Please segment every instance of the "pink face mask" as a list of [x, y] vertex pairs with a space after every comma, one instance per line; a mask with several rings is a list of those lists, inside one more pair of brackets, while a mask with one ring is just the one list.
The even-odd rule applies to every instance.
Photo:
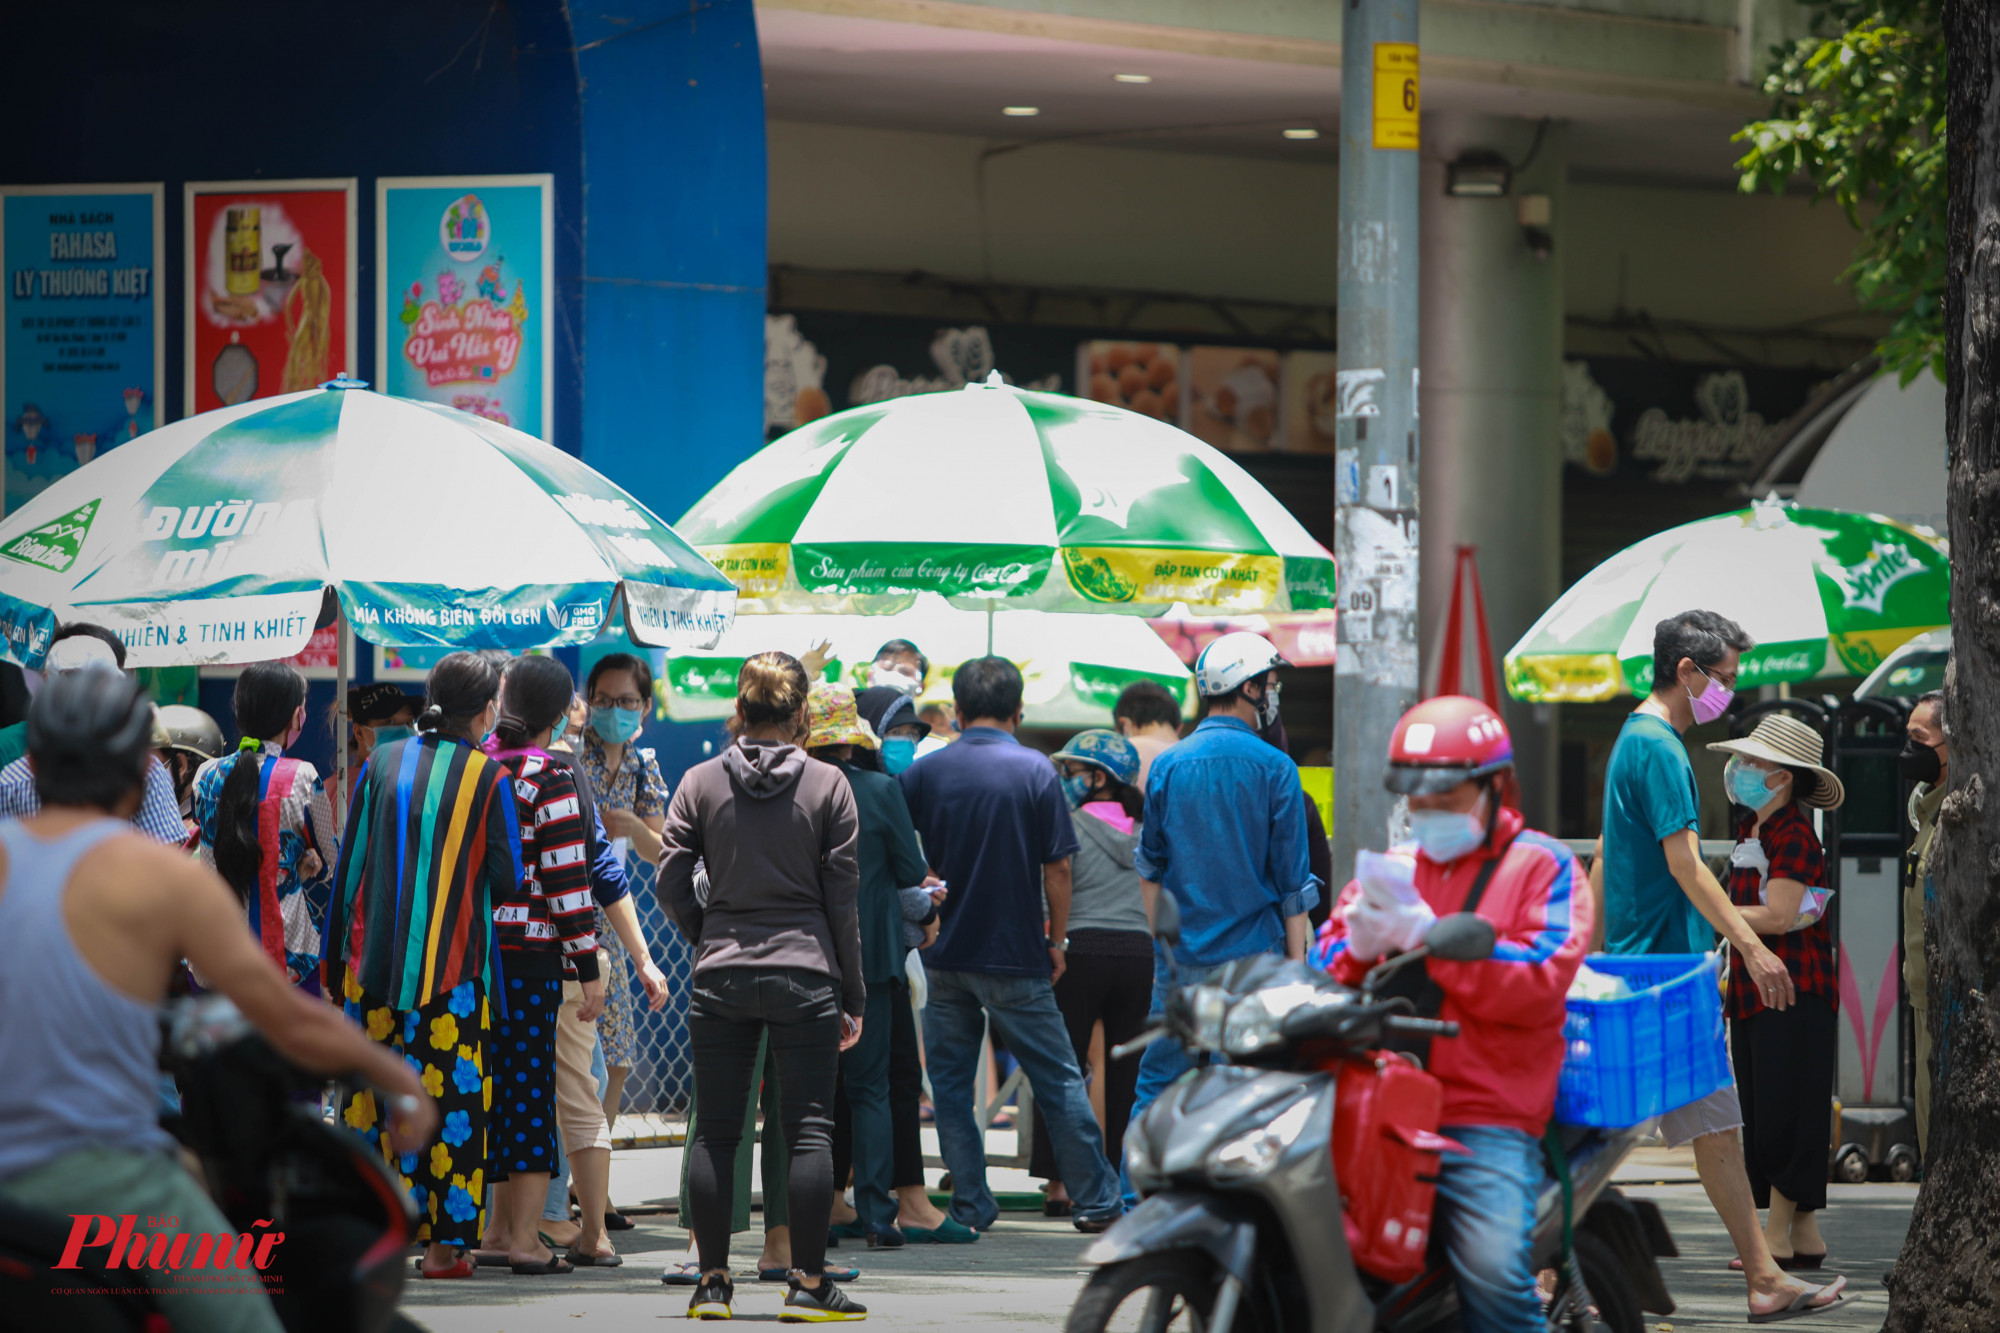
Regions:
[[1726, 712], [1734, 696], [1734, 691], [1723, 687], [1704, 671], [1703, 675], [1710, 681], [1708, 687], [1699, 697], [1688, 691], [1695, 723], [1702, 725], [1715, 721]]

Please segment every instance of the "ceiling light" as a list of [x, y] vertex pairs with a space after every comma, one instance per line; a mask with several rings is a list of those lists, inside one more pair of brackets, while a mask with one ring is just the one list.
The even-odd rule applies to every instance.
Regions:
[[1136, 73], [1117, 73], [1112, 76], [1114, 81], [1129, 84], [1148, 84], [1153, 81], [1151, 75]]
[[1282, 131], [1283, 137], [1293, 140], [1313, 140], [1319, 138], [1320, 132], [1317, 128], [1301, 127], [1299, 128], [1287, 128]]
[[1032, 117], [1040, 114], [1040, 108], [1035, 106], [1008, 106], [1003, 108], [1003, 114], [1012, 117]]

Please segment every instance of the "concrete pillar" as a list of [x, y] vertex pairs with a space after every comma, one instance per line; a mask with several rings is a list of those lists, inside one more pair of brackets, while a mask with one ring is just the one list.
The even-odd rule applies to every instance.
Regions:
[[[1536, 146], [1536, 121], [1463, 113], [1425, 116], [1421, 217], [1422, 414], [1420, 608], [1426, 681], [1433, 680], [1458, 544], [1475, 544], [1496, 663], [1560, 593], [1561, 453], [1558, 435], [1562, 353], [1566, 127], [1549, 123]], [[1503, 709], [1513, 740], [1530, 825], [1553, 831], [1556, 811], [1557, 731], [1553, 710], [1509, 700]], [[1450, 197], [1446, 192], [1448, 163], [1484, 151], [1516, 164], [1510, 194], [1496, 198]], [[1519, 207], [1523, 196], [1548, 196], [1553, 251], [1539, 259], [1524, 237]]]

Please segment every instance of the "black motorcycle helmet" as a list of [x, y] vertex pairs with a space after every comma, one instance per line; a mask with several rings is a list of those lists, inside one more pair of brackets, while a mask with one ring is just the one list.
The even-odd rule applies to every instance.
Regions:
[[144, 782], [152, 740], [152, 709], [144, 687], [121, 672], [108, 667], [96, 666], [49, 677], [35, 695], [28, 714], [26, 740], [42, 805], [112, 808]]

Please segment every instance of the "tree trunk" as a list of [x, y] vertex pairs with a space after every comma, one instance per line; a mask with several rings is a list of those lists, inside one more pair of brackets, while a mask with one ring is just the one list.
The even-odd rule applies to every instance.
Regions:
[[1929, 1159], [1902, 1256], [1891, 1274], [1887, 1330], [1936, 1333], [2000, 1329], [2000, 793], [1983, 790], [2000, 754], [2000, 97], [2000, 4], [1992, 0], [1951, 0], [1947, 5], [1949, 195], [1946, 309], [1948, 482], [1947, 503], [1951, 541], [1953, 651], [1945, 682], [1950, 786], [1940, 813], [1934, 899], [1925, 926], [1935, 1067]]

